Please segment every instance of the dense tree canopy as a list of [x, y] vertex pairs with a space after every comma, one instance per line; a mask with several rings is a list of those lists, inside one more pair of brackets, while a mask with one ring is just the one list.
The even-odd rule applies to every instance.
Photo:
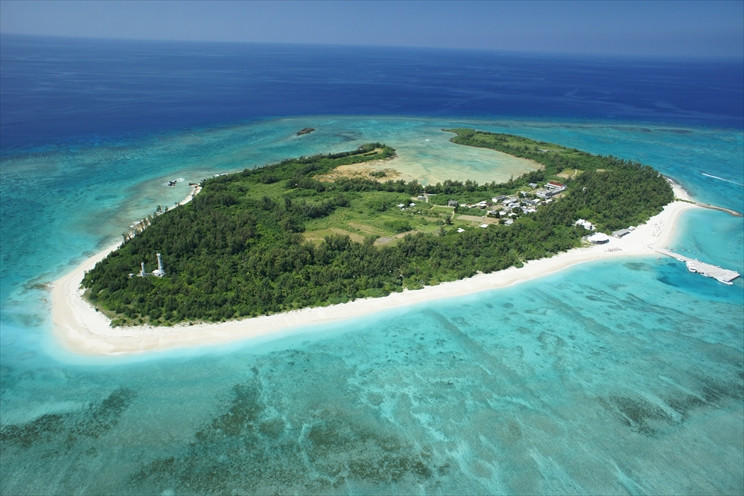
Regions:
[[[437, 200], [408, 207], [423, 191], [418, 182], [378, 181], [355, 176], [329, 181], [320, 177], [338, 166], [385, 159], [394, 156], [394, 150], [377, 142], [349, 152], [287, 160], [270, 166], [212, 178], [203, 182], [203, 191], [188, 204], [154, 217], [149, 227], [126, 241], [85, 276], [83, 283], [88, 299], [112, 317], [114, 325], [143, 323], [168, 324], [191, 321], [220, 321], [341, 302], [468, 277], [480, 272], [492, 272], [579, 246], [585, 230], [573, 224], [579, 217], [594, 221], [601, 229], [612, 230], [643, 222], [673, 199], [669, 184], [652, 168], [610, 157], [603, 157], [519, 137], [455, 129], [457, 143], [492, 148], [539, 162], [545, 167], [503, 184], [450, 181], [425, 187]], [[494, 195], [519, 193], [528, 183], [549, 181], [568, 168], [576, 171], [565, 183], [569, 189], [531, 214], [518, 216], [511, 225], [495, 224], [483, 229], [473, 227], [460, 232], [455, 229], [464, 225], [447, 207], [436, 206], [450, 198], [490, 199]], [[136, 277], [143, 260], [151, 271], [156, 265], [156, 253], [163, 253], [166, 277]], [[392, 242], [379, 245], [381, 238]]]

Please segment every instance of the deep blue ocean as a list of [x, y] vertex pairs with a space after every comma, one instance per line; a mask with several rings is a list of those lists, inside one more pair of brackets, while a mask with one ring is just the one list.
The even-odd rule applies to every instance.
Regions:
[[[115, 242], [133, 221], [187, 196], [189, 184], [214, 174], [261, 166], [287, 157], [350, 149], [368, 141], [383, 141], [398, 149], [400, 163], [431, 183], [449, 173], [484, 178], [506, 173], [483, 151], [465, 151], [450, 143], [442, 127], [465, 126], [512, 133], [647, 163], [681, 183], [695, 199], [744, 212], [744, 67], [741, 60], [675, 60], [585, 57], [431, 49], [56, 39], [1, 35], [0, 54], [0, 494], [743, 494], [744, 486], [744, 282], [728, 286], [691, 273], [669, 258], [630, 258], [583, 265], [514, 287], [399, 309], [372, 316], [229, 345], [125, 357], [86, 358], [61, 348], [51, 334], [49, 284], [96, 251]], [[701, 209], [685, 214], [674, 250], [744, 273], [744, 220], [725, 213]], [[313, 126], [316, 132], [297, 138], [296, 131]]]

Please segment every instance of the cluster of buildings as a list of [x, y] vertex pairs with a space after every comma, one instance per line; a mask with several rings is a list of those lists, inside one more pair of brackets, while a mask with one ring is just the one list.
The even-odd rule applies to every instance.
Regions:
[[[550, 181], [542, 188], [534, 192], [535, 199], [528, 197], [526, 192], [522, 192], [518, 195], [503, 195], [494, 197], [489, 201], [485, 200], [475, 203], [463, 203], [462, 206], [470, 208], [488, 209], [487, 215], [502, 219], [505, 225], [511, 225], [516, 217], [522, 214], [528, 214], [536, 212], [538, 205], [551, 202], [553, 197], [565, 190], [566, 186], [555, 181]], [[574, 224], [592, 232], [586, 239], [595, 244], [603, 244], [609, 242], [612, 237], [621, 238], [633, 231], [633, 227], [612, 232], [612, 236], [598, 232], [593, 232], [597, 229], [589, 220], [579, 219]], [[461, 205], [457, 200], [448, 200], [448, 207], [457, 207]], [[536, 189], [540, 186], [535, 183], [529, 183], [530, 188]], [[489, 224], [480, 224], [485, 228]], [[461, 227], [457, 232], [464, 232]]]
[[[463, 203], [462, 206], [469, 208], [489, 209], [487, 215], [498, 217], [515, 216], [519, 213], [534, 213], [542, 200], [525, 198], [520, 198], [513, 196], [499, 196], [491, 199], [491, 201], [483, 201], [475, 203]], [[448, 200], [448, 206], [453, 207], [461, 206], [459, 202], [455, 200]]]
[[[484, 200], [476, 203], [463, 203], [464, 207], [471, 208], [489, 209], [487, 215], [503, 218], [504, 217], [514, 217], [521, 213], [527, 214], [535, 212], [538, 205], [543, 202], [547, 203], [553, 200], [552, 198], [565, 190], [566, 186], [555, 181], [549, 181], [544, 187], [534, 192], [535, 198], [529, 198], [527, 192], [521, 192], [519, 196], [515, 195], [508, 196], [502, 195], [492, 198], [491, 201]], [[453, 207], [461, 206], [459, 202], [455, 200], [448, 200], [448, 206]], [[538, 188], [538, 184], [530, 182], [529, 186], [534, 189]]]

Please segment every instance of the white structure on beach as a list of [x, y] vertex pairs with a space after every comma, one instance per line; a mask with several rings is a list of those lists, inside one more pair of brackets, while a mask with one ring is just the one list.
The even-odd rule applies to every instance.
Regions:
[[158, 269], [152, 272], [152, 275], [158, 277], [163, 277], [165, 274], [162, 261], [161, 254], [157, 252], [158, 268]]
[[597, 232], [587, 237], [588, 241], [594, 244], [604, 244], [609, 242], [610, 241], [610, 237], [609, 236], [605, 234], [600, 232]]

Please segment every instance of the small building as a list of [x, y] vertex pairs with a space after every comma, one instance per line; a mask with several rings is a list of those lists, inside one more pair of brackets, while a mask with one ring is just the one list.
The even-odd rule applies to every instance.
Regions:
[[561, 188], [541, 189], [534, 194], [540, 199], [547, 200], [558, 194], [562, 192], [567, 188], [562, 187]]
[[561, 190], [561, 191], [566, 189], [565, 185], [556, 181], [548, 181], [550, 182], [546, 183], [545, 188], [552, 190]]
[[459, 206], [459, 202], [455, 200], [449, 200], [447, 204], [448, 207], [457, 207]]
[[508, 218], [504, 221], [504, 225], [509, 226], [513, 224], [514, 222], [514, 220], [510, 218]]
[[610, 241], [610, 237], [604, 233], [598, 232], [587, 237], [586, 239], [593, 244], [605, 244], [609, 242]]
[[533, 182], [532, 182], [528, 184], [529, 187], [534, 189], [538, 187], [538, 184]]
[[584, 219], [580, 219], [575, 222], [575, 225], [582, 227], [587, 230], [591, 231], [595, 230], [595, 226], [590, 222]]
[[493, 197], [492, 200], [493, 203], [498, 203], [506, 199], [508, 197], [505, 195], [498, 195], [500, 196]]
[[458, 228], [457, 231], [459, 233], [461, 233], [465, 231], [466, 230], [462, 228]]
[[486, 228], [490, 225], [485, 223], [483, 224], [482, 224], [478, 227], [482, 228]]
[[619, 229], [621, 230], [613, 231], [612, 235], [617, 238], [621, 238], [633, 231], [630, 229]]

